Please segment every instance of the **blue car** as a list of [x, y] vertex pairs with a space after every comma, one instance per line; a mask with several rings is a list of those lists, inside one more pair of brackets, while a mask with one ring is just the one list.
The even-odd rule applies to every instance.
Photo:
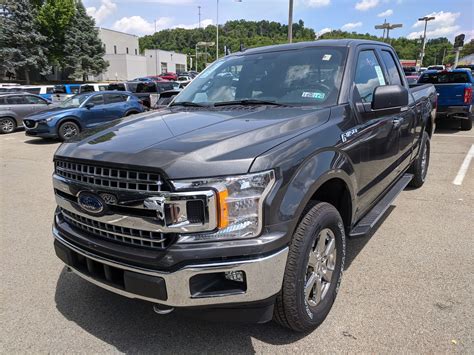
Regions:
[[137, 98], [128, 92], [104, 91], [100, 92], [89, 92], [76, 95], [68, 99], [56, 106], [40, 113], [31, 115], [26, 117], [23, 122], [26, 130], [26, 135], [30, 136], [46, 138], [58, 138], [63, 141], [70, 139], [79, 134], [82, 130], [99, 126], [116, 119], [126, 116], [139, 113], [144, 111], [144, 107]]

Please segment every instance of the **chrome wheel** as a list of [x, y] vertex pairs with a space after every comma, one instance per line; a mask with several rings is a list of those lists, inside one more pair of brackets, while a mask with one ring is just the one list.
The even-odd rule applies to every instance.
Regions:
[[335, 236], [331, 229], [325, 227], [318, 235], [310, 251], [304, 286], [305, 288], [305, 298], [307, 303], [313, 307], [317, 306], [325, 297], [331, 285], [332, 279], [336, 264], [336, 241]]
[[13, 120], [9, 118], [5, 118], [0, 120], [0, 129], [2, 133], [9, 133], [13, 132], [15, 128], [15, 124]]
[[423, 180], [425, 179], [427, 171], [427, 164], [428, 160], [427, 155], [428, 155], [427, 150], [428, 152], [427, 144], [425, 144], [423, 150], [421, 160], [421, 175]]
[[66, 140], [75, 136], [79, 133], [78, 130], [77, 126], [73, 123], [64, 123], [61, 127], [62, 135]]

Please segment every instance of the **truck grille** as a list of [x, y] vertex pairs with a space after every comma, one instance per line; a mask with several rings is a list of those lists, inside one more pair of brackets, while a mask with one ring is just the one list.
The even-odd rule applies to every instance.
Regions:
[[156, 192], [161, 190], [163, 182], [159, 174], [153, 173], [135, 171], [126, 169], [112, 168], [87, 164], [60, 160], [55, 160], [55, 173], [60, 176], [75, 181], [98, 186], [132, 191], [149, 192]]
[[164, 249], [169, 246], [173, 238], [170, 234], [165, 235], [159, 232], [154, 232], [122, 227], [101, 222], [61, 209], [61, 213], [65, 221], [70, 225], [83, 231], [87, 232], [93, 236], [135, 246], [139, 246], [158, 249]]

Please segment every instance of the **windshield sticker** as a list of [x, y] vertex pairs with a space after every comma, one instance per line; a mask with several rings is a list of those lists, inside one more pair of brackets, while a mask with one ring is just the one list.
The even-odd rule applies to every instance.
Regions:
[[380, 85], [384, 85], [386, 84], [385, 81], [382, 71], [380, 66], [376, 65], [375, 64], [374, 68], [376, 72]]
[[303, 92], [302, 95], [303, 98], [311, 98], [319, 100], [324, 100], [325, 98], [325, 93], [319, 92]]
[[330, 54], [325, 54], [322, 58], [323, 61], [329, 61], [331, 59], [332, 55]]

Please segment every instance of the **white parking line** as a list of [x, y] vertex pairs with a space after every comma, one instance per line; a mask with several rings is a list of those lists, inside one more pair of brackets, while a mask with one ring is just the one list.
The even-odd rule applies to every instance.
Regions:
[[455, 185], [461, 185], [465, 176], [467, 172], [471, 161], [474, 157], [474, 144], [473, 144], [467, 154], [455, 178], [452, 183]]
[[470, 135], [456, 134], [445, 134], [435, 133], [435, 136], [438, 137], [452, 137], [469, 138], [474, 138], [474, 136]]

